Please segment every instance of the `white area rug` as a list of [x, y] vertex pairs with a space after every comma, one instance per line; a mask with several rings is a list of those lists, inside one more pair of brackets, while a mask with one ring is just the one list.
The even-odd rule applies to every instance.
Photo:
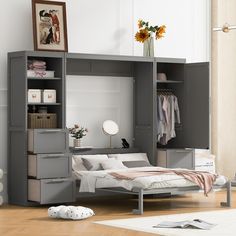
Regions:
[[[167, 236], [200, 236], [198, 235], [205, 236], [236, 236], [236, 209], [228, 209], [230, 210], [225, 210], [202, 212], [191, 213], [179, 214], [167, 215], [147, 217], [139, 217], [127, 219], [102, 221], [94, 222], [100, 224], [128, 229]], [[153, 228], [153, 226], [163, 221], [175, 221], [192, 220], [195, 219], [201, 219], [208, 222], [218, 224], [210, 230], [188, 229], [161, 229]]]

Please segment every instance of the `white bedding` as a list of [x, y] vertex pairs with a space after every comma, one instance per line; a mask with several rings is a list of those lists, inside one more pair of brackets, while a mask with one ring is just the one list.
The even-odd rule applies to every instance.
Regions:
[[[121, 172], [125, 171], [144, 170], [153, 169], [153, 167], [143, 167], [139, 168], [121, 169], [112, 170], [90, 171], [78, 171], [74, 170], [74, 174], [81, 182], [79, 192], [95, 192], [96, 187], [97, 188], [122, 187], [128, 190], [132, 190], [134, 188], [142, 188], [147, 190], [150, 189], [166, 188], [177, 187], [185, 187], [196, 186], [196, 184], [190, 181], [185, 179], [184, 177], [173, 174], [167, 174], [145, 177], [140, 177], [133, 180], [119, 180], [110, 175], [109, 176], [109, 172], [115, 172], [113, 171]], [[224, 185], [227, 181], [224, 176], [218, 176], [214, 184], [219, 186]]]

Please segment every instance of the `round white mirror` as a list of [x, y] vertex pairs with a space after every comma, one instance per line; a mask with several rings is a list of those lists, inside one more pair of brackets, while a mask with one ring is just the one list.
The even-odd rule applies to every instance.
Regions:
[[116, 122], [115, 122], [111, 120], [107, 120], [103, 122], [103, 127], [102, 125], [103, 131], [104, 133], [108, 135], [115, 135], [119, 132], [119, 128]]
[[117, 123], [111, 120], [107, 120], [105, 121], [104, 121], [102, 126], [103, 132], [107, 135], [109, 135], [110, 139], [110, 143], [109, 147], [112, 148], [112, 142], [111, 137], [115, 135], [119, 132], [119, 128]]

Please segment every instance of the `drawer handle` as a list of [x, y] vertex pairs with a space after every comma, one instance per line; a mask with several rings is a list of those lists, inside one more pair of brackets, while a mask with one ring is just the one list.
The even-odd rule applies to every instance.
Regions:
[[49, 129], [47, 130], [39, 131], [39, 133], [59, 133], [64, 132], [64, 130], [60, 130], [56, 129], [55, 130], [53, 129]]
[[59, 158], [63, 157], [67, 158], [68, 157], [63, 154], [49, 154], [45, 156], [41, 156], [41, 158], [45, 159], [50, 158]]
[[48, 156], [46, 157], [42, 157], [42, 159], [55, 159], [53, 158], [58, 159], [68, 159], [68, 157], [64, 156], [66, 157], [60, 156], [54, 156], [52, 157]]
[[53, 180], [45, 182], [47, 184], [56, 184], [66, 182], [69, 180]]
[[179, 153], [190, 153], [192, 151], [186, 150], [177, 150], [174, 152]]

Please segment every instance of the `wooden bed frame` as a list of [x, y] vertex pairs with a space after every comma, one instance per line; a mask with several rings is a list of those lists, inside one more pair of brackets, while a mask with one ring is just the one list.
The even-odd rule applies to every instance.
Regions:
[[[138, 207], [137, 209], [133, 209], [132, 213], [135, 214], [143, 214], [143, 196], [145, 195], [166, 194], [177, 195], [195, 192], [199, 192], [200, 188], [197, 186], [192, 186], [194, 187], [189, 187], [169, 188], [162, 188], [158, 189], [144, 190], [140, 188], [136, 188], [131, 191], [121, 188], [113, 187], [115, 188], [99, 188], [95, 190], [100, 191], [102, 191], [125, 194], [134, 195], [138, 196]], [[231, 183], [229, 180], [225, 185], [221, 186], [213, 186], [213, 191], [216, 190], [225, 190], [226, 188], [226, 200], [225, 202], [221, 202], [221, 206], [224, 207], [231, 207]]]

